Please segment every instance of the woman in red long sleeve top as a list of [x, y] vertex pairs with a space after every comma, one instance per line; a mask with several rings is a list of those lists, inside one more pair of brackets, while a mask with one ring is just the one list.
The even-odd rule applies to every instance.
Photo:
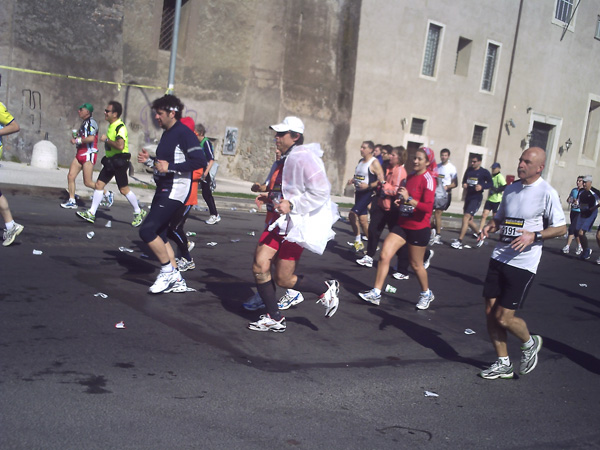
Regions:
[[427, 309], [434, 298], [433, 294], [429, 288], [427, 272], [423, 266], [423, 259], [430, 236], [430, 220], [434, 203], [436, 181], [428, 169], [430, 163], [427, 152], [423, 149], [418, 149], [414, 157], [414, 171], [408, 175], [406, 185], [400, 188], [398, 202], [400, 210], [400, 215], [397, 224], [385, 239], [381, 253], [374, 288], [358, 295], [365, 301], [378, 305], [381, 298], [381, 291], [388, 273], [391, 259], [402, 246], [408, 243], [408, 248], [410, 263], [422, 287], [417, 309]]

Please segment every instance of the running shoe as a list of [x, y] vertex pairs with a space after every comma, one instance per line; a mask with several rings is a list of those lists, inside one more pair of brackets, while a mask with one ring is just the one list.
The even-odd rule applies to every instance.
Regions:
[[589, 260], [591, 256], [592, 252], [592, 250], [591, 248], [587, 248], [579, 257], [583, 260]]
[[173, 285], [173, 287], [163, 292], [168, 293], [172, 292], [176, 293], [183, 292], [187, 292], [188, 288], [185, 279], [181, 278]]
[[285, 318], [283, 317], [278, 321], [271, 318], [269, 314], [261, 315], [258, 321], [249, 323], [247, 327], [251, 330], [256, 331], [269, 332], [267, 331], [278, 332], [285, 332], [286, 326]]
[[339, 299], [338, 295], [339, 291], [339, 282], [336, 280], [325, 281], [325, 283], [328, 287], [328, 290], [318, 298], [317, 302], [322, 304], [326, 307], [325, 317], [332, 317], [336, 312], [338, 308], [339, 304]]
[[401, 273], [402, 272], [395, 272], [397, 273], [393, 273], [392, 277], [398, 280], [407, 280], [411, 277], [409, 275]]
[[215, 224], [221, 221], [221, 219], [220, 215], [212, 215], [204, 222], [210, 225]]
[[17, 236], [23, 231], [24, 227], [24, 226], [15, 222], [13, 227], [9, 230], [5, 230], [3, 236], [3, 243], [2, 245], [6, 247], [12, 244]]
[[76, 212], [76, 215], [84, 220], [89, 221], [87, 222], [94, 223], [95, 221], [95, 215], [90, 212], [89, 210], [84, 210], [86, 211], [80, 211]]
[[435, 298], [431, 290], [429, 290], [425, 292], [421, 292], [419, 300], [416, 306], [417, 309], [422, 310], [428, 309], [430, 304]]
[[104, 202], [106, 207], [110, 207], [113, 205], [114, 201], [114, 194], [112, 191], [108, 191], [107, 194], [104, 195], [103, 200]]
[[303, 295], [299, 291], [291, 290], [293, 289], [288, 289], [285, 294], [285, 295], [281, 297], [278, 303], [279, 309], [286, 310], [293, 306], [294, 306], [304, 301]]
[[353, 244], [355, 251], [356, 252], [363, 251], [364, 249], [364, 244], [361, 242], [363, 241], [355, 241]]
[[149, 289], [149, 292], [154, 294], [171, 292], [175, 288], [180, 286], [183, 279], [177, 269], [172, 270], [174, 271], [168, 272], [161, 272], [159, 273], [155, 282]]
[[362, 266], [364, 266], [370, 268], [373, 266], [373, 260], [370, 256], [366, 255], [363, 258], [356, 260], [356, 263]]
[[480, 240], [477, 241], [476, 246], [478, 248], [482, 247], [484, 244], [486, 237], [482, 235]]
[[371, 290], [360, 293], [358, 295], [361, 299], [365, 301], [373, 304], [379, 306], [381, 298], [381, 294], [377, 294], [374, 289], [371, 289]]
[[434, 251], [433, 250], [429, 250], [429, 255], [425, 261], [424, 262], [424, 268], [427, 269], [430, 265], [432, 259], [434, 255]]
[[456, 239], [454, 239], [451, 244], [451, 247], [455, 249], [462, 249], [463, 247], [463, 246], [460, 240]]
[[476, 239], [478, 239], [479, 235], [481, 232], [481, 231], [477, 233], [473, 233], [473, 237]]
[[147, 215], [148, 214], [147, 210], [141, 209], [139, 213], [134, 213], [134, 220], [130, 224], [134, 227], [139, 227], [142, 223], [144, 219]]
[[596, 262], [597, 265], [600, 265], [600, 257], [599, 257]]
[[565, 245], [562, 249], [562, 253], [564, 254], [568, 254], [570, 250], [570, 249], [569, 245]]
[[191, 252], [195, 246], [195, 242], [191, 241], [188, 241], [187, 245], [189, 253], [190, 252]]
[[259, 293], [257, 292], [244, 303], [243, 304], [244, 309], [248, 310], [249, 311], [254, 311], [263, 308], [265, 308], [265, 305]]
[[436, 244], [438, 245], [442, 245], [443, 243], [441, 239], [441, 235], [437, 234], [436, 234], [432, 242], [429, 243], [432, 245]]
[[575, 254], [578, 256], [582, 253], [583, 249], [581, 245], [578, 245], [577, 249], [576, 250]]
[[77, 209], [78, 207], [75, 200], [73, 200], [69, 199], [67, 202], [63, 203], [60, 205], [62, 208], [69, 209]]
[[182, 257], [183, 258], [176, 259], [178, 269], [181, 273], [186, 271], [195, 269], [195, 264], [193, 260], [194, 259], [188, 260], [186, 258]]
[[522, 375], [530, 373], [536, 367], [538, 360], [538, 354], [541, 349], [543, 341], [541, 336], [537, 335], [532, 335], [534, 343], [530, 348], [526, 349], [522, 348], [522, 354], [520, 364], [520, 368], [519, 373]]
[[514, 376], [512, 363], [508, 365], [502, 364], [498, 359], [487, 369], [484, 370], [479, 373], [480, 376], [485, 379], [495, 379], [499, 378], [506, 379], [510, 379]]

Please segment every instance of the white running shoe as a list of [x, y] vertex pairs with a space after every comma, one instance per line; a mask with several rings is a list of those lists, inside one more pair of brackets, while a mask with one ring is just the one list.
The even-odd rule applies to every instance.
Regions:
[[424, 261], [424, 268], [427, 270], [429, 267], [432, 259], [434, 255], [435, 254], [433, 250], [430, 249], [428, 258]]
[[452, 243], [451, 242], [451, 247], [455, 249], [462, 249], [463, 247], [462, 243], [457, 239], [454, 239]]
[[288, 289], [284, 295], [280, 299], [278, 303], [279, 309], [286, 310], [293, 306], [294, 306], [304, 301], [303, 295], [298, 291], [292, 289]]
[[441, 235], [437, 234], [434, 238], [432, 244], [442, 245], [443, 243], [441, 239]]
[[379, 306], [381, 298], [381, 294], [377, 294], [374, 289], [371, 289], [371, 290], [364, 292], [358, 294], [359, 297], [365, 301], [373, 304]]
[[481, 239], [477, 241], [476, 246], [478, 248], [479, 248], [484, 245], [485, 239], [486, 239], [485, 236], [481, 236]]
[[336, 312], [338, 308], [339, 304], [339, 299], [338, 295], [339, 291], [339, 282], [336, 280], [325, 281], [325, 283], [328, 287], [328, 289], [325, 293], [321, 295], [317, 301], [317, 303], [321, 303], [326, 307], [325, 317], [332, 317]]
[[570, 249], [569, 245], [565, 245], [562, 249], [562, 253], [564, 254], [568, 254], [570, 250]]
[[260, 331], [265, 332], [269, 331], [276, 332], [285, 332], [286, 326], [285, 318], [283, 317], [278, 321], [271, 318], [269, 314], [261, 315], [257, 322], [252, 322], [248, 324], [248, 329], [255, 331]]
[[181, 273], [186, 271], [195, 269], [195, 264], [193, 260], [194, 259], [188, 260], [186, 258], [182, 257], [183, 258], [176, 259], [178, 269]]
[[435, 298], [431, 290], [429, 290], [425, 292], [421, 292], [419, 300], [416, 306], [417, 309], [423, 310], [428, 309], [428, 308], [430, 304]]
[[391, 276], [394, 278], [398, 280], [407, 280], [411, 277], [408, 275], [406, 275], [400, 272], [396, 272]]
[[73, 200], [69, 199], [68, 201], [63, 203], [60, 205], [62, 208], [69, 209], [77, 209], [78, 207], [75, 200]]
[[581, 245], [578, 245], [579, 246], [577, 248], [575, 253], [578, 257], [583, 251], [583, 249]]
[[362, 266], [370, 268], [373, 266], [373, 260], [370, 256], [366, 255], [363, 258], [356, 260], [356, 263]]
[[24, 227], [24, 226], [15, 222], [14, 226], [9, 230], [5, 230], [3, 236], [3, 243], [2, 245], [6, 247], [7, 246], [11, 245], [16, 237], [17, 236], [23, 231]]
[[149, 288], [149, 292], [154, 294], [171, 292], [174, 288], [178, 287], [183, 279], [180, 273], [176, 268], [172, 272], [160, 272], [154, 284]]
[[210, 225], [215, 224], [221, 221], [221, 219], [220, 215], [212, 215], [204, 222]]
[[243, 304], [244, 309], [248, 310], [249, 311], [254, 311], [263, 308], [265, 308], [265, 305], [259, 293], [257, 292], [244, 303]]

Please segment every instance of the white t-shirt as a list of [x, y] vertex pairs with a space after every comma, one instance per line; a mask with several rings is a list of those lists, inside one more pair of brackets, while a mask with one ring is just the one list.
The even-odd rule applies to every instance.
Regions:
[[500, 207], [494, 217], [495, 222], [500, 226], [500, 240], [492, 254], [492, 258], [509, 265], [535, 273], [539, 264], [543, 246], [542, 242], [535, 242], [524, 250], [520, 252], [510, 247], [511, 241], [522, 234], [515, 230], [522, 229], [532, 232], [542, 231], [545, 227], [544, 222], [548, 222], [546, 227], [555, 227], [567, 224], [557, 191], [543, 179], [540, 178], [530, 185], [525, 185], [518, 181], [506, 187]]
[[457, 177], [457, 169], [452, 163], [448, 161], [445, 165], [441, 164], [437, 166], [438, 172], [438, 179], [441, 179], [443, 187], [450, 185]]

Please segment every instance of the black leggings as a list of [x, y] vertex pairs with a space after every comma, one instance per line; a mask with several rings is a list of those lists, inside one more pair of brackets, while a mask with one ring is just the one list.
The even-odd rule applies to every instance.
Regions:
[[139, 235], [143, 242], [148, 243], [160, 236], [166, 244], [167, 241], [167, 230], [170, 222], [175, 215], [177, 211], [182, 205], [180, 201], [169, 199], [167, 196], [155, 195], [151, 205], [150, 211], [140, 227]]
[[174, 241], [179, 251], [180, 256], [186, 258], [187, 260], [191, 260], [191, 256], [188, 249], [188, 241], [183, 227], [192, 208], [192, 205], [181, 205], [170, 221], [167, 233], [168, 238]]
[[218, 215], [218, 214], [214, 198], [212, 193], [211, 186], [212, 179], [208, 173], [204, 182], [200, 181], [200, 184], [203, 198], [207, 205], [209, 209], [210, 215]]
[[371, 205], [370, 216], [370, 221], [368, 231], [367, 255], [372, 258], [376, 252], [380, 237], [386, 225], [391, 232], [398, 219], [398, 209], [393, 208], [388, 211], [383, 210], [377, 203], [375, 200]]

